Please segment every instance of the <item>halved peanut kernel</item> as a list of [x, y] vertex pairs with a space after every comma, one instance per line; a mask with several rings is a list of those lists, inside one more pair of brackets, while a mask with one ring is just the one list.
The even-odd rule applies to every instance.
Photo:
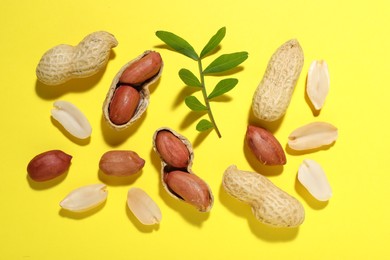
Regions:
[[336, 141], [338, 134], [338, 129], [331, 124], [324, 122], [314, 122], [303, 126], [296, 129], [289, 135], [288, 140], [288, 144], [290, 148], [298, 151], [303, 150], [307, 150], [319, 148], [323, 146], [329, 145]]
[[51, 110], [51, 114], [53, 118], [59, 122], [69, 133], [75, 137], [80, 139], [84, 139], [88, 138], [91, 134], [92, 128], [88, 120], [85, 116], [76, 106], [69, 102], [60, 100], [53, 103], [54, 109]]
[[317, 162], [313, 160], [305, 159], [299, 168], [298, 175], [298, 179], [301, 184], [306, 188], [313, 197], [320, 201], [326, 201], [330, 199], [332, 195], [332, 190], [325, 174], [325, 173], [321, 167]]
[[142, 224], [147, 225], [151, 225], [160, 223], [162, 216], [160, 209], [158, 206], [146, 192], [139, 188], [132, 188], [128, 191], [127, 198], [127, 204], [129, 208], [136, 217]]
[[109, 192], [106, 189], [106, 185], [102, 184], [93, 184], [78, 188], [72, 191], [60, 202], [60, 206], [64, 209], [74, 212], [81, 212], [89, 210], [99, 205], [105, 201]]
[[312, 62], [308, 72], [307, 81], [306, 91], [309, 98], [311, 102], [316, 110], [320, 110], [323, 106], [326, 98], [329, 91], [330, 80], [329, 79], [328, 64], [323, 60], [317, 60]]

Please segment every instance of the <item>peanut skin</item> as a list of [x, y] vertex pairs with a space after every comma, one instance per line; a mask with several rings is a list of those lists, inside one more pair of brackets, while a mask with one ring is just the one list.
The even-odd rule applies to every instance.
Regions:
[[166, 174], [164, 179], [169, 188], [170, 189], [188, 203], [192, 205], [202, 212], [207, 211], [210, 206], [211, 202], [210, 196], [209, 189], [206, 183], [202, 179], [195, 175], [187, 172], [181, 171], [173, 171]]
[[108, 175], [121, 177], [124, 176], [130, 176], [139, 172], [144, 166], [145, 160], [140, 157], [136, 152], [128, 150], [119, 150], [115, 151], [109, 151], [103, 154], [99, 162], [99, 167], [102, 172]]
[[109, 117], [112, 122], [117, 125], [121, 125], [127, 123], [134, 115], [140, 101], [140, 93], [134, 88], [130, 86], [122, 85], [117, 88], [110, 103], [109, 110]]
[[283, 149], [281, 145], [278, 140], [274, 137], [272, 133], [263, 128], [254, 126], [250, 124], [247, 128], [246, 137], [246, 142], [249, 147], [257, 159], [262, 163], [266, 165], [282, 165], [286, 164], [286, 157]]
[[162, 63], [162, 59], [159, 53], [152, 51], [140, 59], [129, 66], [123, 73], [119, 79], [119, 82], [126, 84], [135, 85], [141, 84], [151, 78], [158, 73], [161, 67]]
[[27, 167], [27, 171], [30, 178], [35, 181], [40, 182], [48, 181], [57, 177], [61, 175], [66, 172], [69, 168], [71, 163], [72, 156], [67, 154], [60, 150], [51, 150], [40, 154], [34, 157], [29, 163]]
[[164, 161], [170, 166], [177, 168], [185, 168], [188, 166], [190, 158], [189, 152], [185, 144], [177, 137], [169, 131], [164, 130], [157, 133], [156, 139], [156, 147], [158, 152]]

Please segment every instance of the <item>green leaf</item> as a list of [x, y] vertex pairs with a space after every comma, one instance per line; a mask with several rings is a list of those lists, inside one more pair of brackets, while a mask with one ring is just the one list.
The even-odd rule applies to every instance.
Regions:
[[201, 119], [203, 120], [200, 120], [196, 126], [196, 130], [200, 132], [203, 132], [210, 129], [214, 127], [214, 125], [209, 121], [205, 119]]
[[189, 96], [185, 98], [185, 103], [191, 110], [196, 111], [202, 111], [207, 110], [207, 107], [200, 102], [195, 96]]
[[215, 87], [213, 91], [209, 94], [208, 99], [211, 99], [220, 96], [234, 88], [237, 85], [238, 81], [237, 79], [233, 78], [227, 78], [229, 79], [224, 79], [219, 82], [218, 83]]
[[196, 76], [190, 71], [187, 69], [181, 69], [179, 72], [179, 76], [186, 85], [193, 87], [202, 87], [201, 83], [200, 82]]
[[182, 38], [170, 32], [164, 31], [158, 31], [154, 34], [164, 42], [170, 47], [180, 53], [184, 55], [197, 61], [199, 58], [193, 47], [185, 40]]
[[209, 41], [203, 49], [200, 55], [200, 58], [203, 58], [215, 49], [223, 39], [225, 36], [226, 32], [226, 28], [224, 27], [223, 27], [218, 30], [218, 31]]
[[248, 58], [248, 53], [246, 52], [235, 52], [237, 53], [226, 54], [222, 55], [213, 61], [203, 72], [204, 74], [217, 73], [223, 72], [232, 69], [236, 67], [243, 62]]

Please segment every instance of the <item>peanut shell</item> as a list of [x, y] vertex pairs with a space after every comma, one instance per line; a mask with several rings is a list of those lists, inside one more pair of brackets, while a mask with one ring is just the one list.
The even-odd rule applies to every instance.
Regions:
[[102, 70], [105, 67], [109, 60], [111, 49], [117, 46], [118, 42], [112, 34], [104, 31], [98, 31], [87, 35], [77, 46], [73, 46], [66, 44], [60, 44], [50, 49], [42, 56], [36, 69], [37, 78], [43, 83], [47, 85], [57, 85], [62, 84], [74, 78], [83, 78], [91, 76]]
[[[161, 162], [161, 169], [160, 174], [162, 185], [169, 195], [176, 199], [182, 201], [186, 201], [170, 189], [166, 182], [165, 177], [167, 173], [172, 171], [179, 170], [183, 171], [184, 170], [190, 174], [194, 174], [191, 168], [193, 163], [194, 157], [193, 147], [188, 139], [180, 134], [174, 130], [167, 127], [161, 127], [156, 130], [153, 136], [153, 148], [155, 152], [159, 155]], [[161, 131], [169, 131], [175, 136], [183, 142], [187, 148], [189, 153], [189, 163], [185, 169], [180, 168], [180, 169], [173, 167], [166, 162], [165, 162], [163, 158], [157, 149], [156, 140], [157, 134]], [[207, 183], [205, 183], [208, 189], [210, 202], [208, 206], [196, 209], [202, 212], [207, 212], [211, 210], [214, 200], [213, 195], [211, 189]]]
[[116, 130], [123, 130], [127, 128], [134, 123], [140, 118], [146, 110], [149, 104], [150, 100], [150, 95], [149, 86], [151, 85], [159, 79], [162, 73], [164, 64], [162, 60], [160, 69], [156, 75], [149, 79], [139, 86], [135, 86], [139, 89], [140, 96], [140, 100], [137, 107], [135, 112], [131, 119], [126, 123], [120, 125], [116, 124], [110, 120], [109, 109], [110, 103], [113, 97], [114, 93], [116, 89], [120, 83], [120, 79], [125, 70], [133, 64], [152, 51], [148, 50], [143, 53], [134, 59], [124, 65], [118, 72], [114, 78], [112, 82], [103, 104], [103, 115], [105, 120], [109, 125], [112, 128]]
[[302, 224], [305, 217], [305, 213], [303, 205], [295, 198], [272, 183], [269, 179], [258, 173], [249, 171], [239, 170], [236, 165], [230, 165], [225, 171], [223, 175], [222, 184], [224, 189], [228, 194], [242, 202], [249, 204], [256, 219], [262, 223], [274, 227], [296, 227]]
[[252, 109], [255, 117], [265, 121], [275, 121], [282, 117], [285, 113], [290, 103], [293, 92], [303, 66], [304, 60], [304, 56], [303, 51], [299, 43], [295, 38], [286, 42], [278, 48], [272, 56], [269, 62], [263, 77], [253, 96], [252, 105]]

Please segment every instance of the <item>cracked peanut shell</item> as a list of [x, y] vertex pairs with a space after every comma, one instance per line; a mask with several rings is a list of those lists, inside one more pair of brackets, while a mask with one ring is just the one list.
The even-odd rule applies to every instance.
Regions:
[[[190, 204], [201, 212], [207, 212], [211, 210], [214, 199], [211, 189], [208, 184], [192, 171], [192, 167], [194, 156], [193, 148], [189, 140], [185, 137], [174, 130], [167, 127], [161, 127], [156, 130], [153, 136], [153, 150], [159, 155], [161, 162], [161, 169], [160, 174], [162, 185], [169, 195], [176, 199]], [[164, 155], [162, 155], [158, 149], [159, 145], [157, 145], [157, 135], [162, 131], [167, 131], [180, 140], [188, 150], [188, 154], [189, 158], [187, 166], [183, 168], [179, 168], [171, 165], [164, 160]], [[194, 176], [187, 178], [181, 173], [187, 173]], [[187, 191], [192, 194], [185, 194], [181, 195], [175, 192], [183, 192]], [[201, 189], [198, 194], [194, 194], [195, 189]], [[168, 186], [168, 182], [171, 183], [172, 187]], [[169, 173], [174, 173], [170, 177]], [[204, 201], [206, 197], [209, 201]], [[200, 203], [196, 201], [203, 201]], [[191, 187], [185, 186], [190, 185]]]
[[[127, 69], [137, 62], [138, 62], [149, 54], [159, 54], [153, 51], [148, 50], [143, 53], [134, 59], [124, 65], [118, 72], [114, 78], [109, 89], [103, 104], [103, 117], [110, 127], [116, 130], [123, 130], [131, 125], [141, 118], [148, 106], [150, 101], [150, 95], [149, 86], [156, 82], [160, 77], [162, 73], [164, 64], [161, 58], [158, 71], [156, 74], [152, 75], [143, 82], [121, 82], [121, 78], [125, 73]], [[110, 118], [110, 104], [114, 96], [116, 89], [123, 85], [127, 85], [133, 87], [139, 91], [140, 99], [134, 113], [131, 117], [130, 120], [125, 123], [121, 124], [117, 124], [113, 122]]]

